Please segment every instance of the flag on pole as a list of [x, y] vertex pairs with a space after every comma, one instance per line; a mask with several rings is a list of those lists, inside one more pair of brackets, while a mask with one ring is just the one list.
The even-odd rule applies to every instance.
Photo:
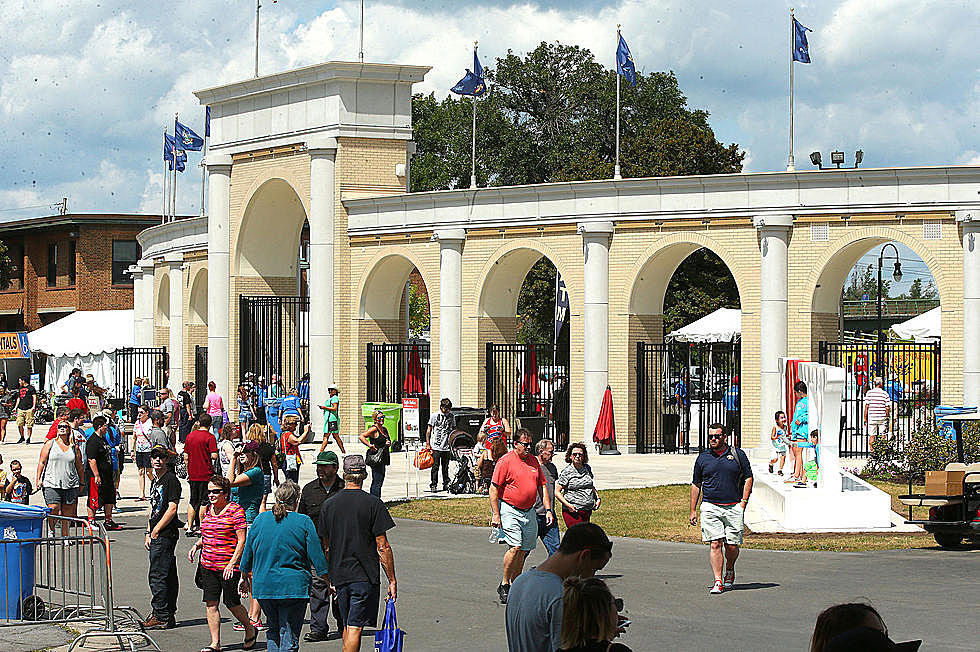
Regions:
[[168, 169], [173, 170], [176, 160], [177, 171], [184, 171], [186, 166], [187, 156], [186, 151], [178, 147], [175, 137], [165, 133], [164, 149], [163, 154], [163, 160], [168, 163]]
[[205, 138], [210, 137], [210, 127], [211, 115], [210, 106], [206, 106], [205, 117]]
[[484, 71], [475, 50], [474, 52], [474, 59], [473, 70], [466, 69], [466, 75], [451, 88], [451, 92], [461, 95], [480, 96], [486, 92], [486, 87], [484, 77]]
[[178, 146], [184, 150], [197, 151], [202, 150], [204, 142], [203, 139], [190, 129], [175, 119], [175, 136]]
[[802, 25], [793, 17], [794, 37], [794, 41], [793, 60], [799, 62], [807, 64], [811, 63], [808, 48], [808, 44], [806, 32], [812, 30]]
[[634, 62], [627, 44], [624, 38], [620, 35], [616, 56], [617, 64], [617, 73], [622, 76], [634, 86], [637, 82]]
[[564, 281], [559, 275], [557, 276], [555, 310], [555, 328], [554, 341], [556, 343], [564, 326], [568, 319], [569, 309], [569, 300], [566, 286]]

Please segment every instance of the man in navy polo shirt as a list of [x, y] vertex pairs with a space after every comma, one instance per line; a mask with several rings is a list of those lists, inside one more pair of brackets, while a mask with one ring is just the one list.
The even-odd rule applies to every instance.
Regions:
[[[701, 525], [703, 542], [710, 542], [709, 560], [714, 576], [714, 584], [710, 590], [710, 594], [719, 594], [735, 585], [735, 566], [743, 536], [744, 524], [744, 513], [753, 485], [752, 471], [748, 458], [741, 449], [728, 446], [726, 428], [718, 422], [708, 426], [708, 449], [702, 451], [695, 462], [691, 489], [690, 522], [692, 526], [697, 525], [697, 505], [699, 496], [703, 495], [701, 507]], [[725, 570], [723, 579], [722, 572], [723, 566]]]

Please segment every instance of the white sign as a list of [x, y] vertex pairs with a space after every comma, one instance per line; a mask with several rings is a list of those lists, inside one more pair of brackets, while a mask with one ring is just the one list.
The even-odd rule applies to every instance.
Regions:
[[404, 397], [402, 405], [402, 413], [403, 435], [405, 440], [412, 439], [419, 439], [421, 436], [419, 419], [420, 415], [419, 410], [419, 399], [416, 397]]
[[30, 384], [36, 388], [40, 388], [40, 375], [36, 373], [34, 374], [30, 374], [29, 380], [29, 384]]

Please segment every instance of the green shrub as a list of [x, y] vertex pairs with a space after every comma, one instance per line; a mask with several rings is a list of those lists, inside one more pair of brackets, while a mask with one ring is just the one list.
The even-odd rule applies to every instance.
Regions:
[[865, 479], [886, 480], [893, 480], [905, 478], [904, 458], [903, 453], [898, 450], [898, 439], [893, 436], [881, 436], [876, 438], [873, 444], [865, 467], [860, 475]]

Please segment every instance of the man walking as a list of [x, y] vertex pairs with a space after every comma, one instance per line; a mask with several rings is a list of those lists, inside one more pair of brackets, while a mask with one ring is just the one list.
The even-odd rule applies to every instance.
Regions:
[[679, 428], [677, 440], [677, 446], [682, 447], [687, 445], [690, 429], [690, 409], [691, 403], [689, 387], [689, 374], [687, 368], [683, 368], [681, 372], [679, 380], [675, 387], [674, 395], [674, 399], [677, 406], [679, 419]]
[[743, 539], [744, 521], [744, 511], [751, 493], [754, 479], [748, 458], [741, 449], [729, 447], [725, 427], [718, 422], [708, 426], [708, 448], [699, 455], [695, 462], [690, 497], [690, 522], [692, 526], [698, 525], [697, 508], [698, 498], [703, 495], [701, 506], [701, 520], [702, 540], [710, 545], [709, 559], [714, 578], [710, 594], [719, 594], [735, 585], [735, 565]]
[[207, 493], [208, 480], [214, 475], [214, 462], [218, 457], [216, 441], [210, 431], [212, 420], [210, 415], [202, 412], [198, 417], [199, 428], [189, 433], [183, 451], [183, 458], [186, 465], [189, 487], [189, 503], [185, 536], [195, 536], [199, 529], [206, 508], [208, 504]]
[[869, 453], [873, 447], [875, 441], [878, 436], [887, 436], [889, 428], [891, 407], [891, 397], [883, 388], [883, 377], [875, 377], [874, 382], [874, 387], [866, 393], [864, 400], [864, 421], [869, 437]]
[[[514, 450], [501, 457], [495, 466], [489, 493], [491, 510], [491, 527], [498, 528], [498, 540], [509, 547], [504, 556], [502, 578], [497, 590], [501, 604], [507, 604], [509, 590], [512, 582], [522, 571], [526, 555], [535, 548], [538, 534], [538, 522], [534, 507], [539, 497], [544, 505], [553, 505], [546, 479], [537, 458], [532, 453], [532, 435], [527, 429], [521, 428], [516, 431], [513, 438]], [[555, 520], [553, 512], [547, 511], [545, 515], [545, 525], [551, 525]]]
[[[345, 486], [343, 479], [338, 475], [339, 461], [337, 454], [332, 451], [324, 451], [319, 454], [315, 462], [317, 478], [304, 486], [302, 490], [298, 511], [310, 517], [317, 526], [320, 539], [324, 536], [320, 530], [320, 520], [321, 508], [326, 501], [341, 492]], [[303, 637], [306, 642], [318, 642], [328, 640], [329, 627], [327, 618], [331, 610], [330, 584], [326, 578], [314, 574], [311, 581], [310, 592], [310, 631]], [[336, 603], [333, 604], [338, 631], [343, 628]]]
[[[535, 509], [538, 527], [538, 536], [541, 540], [548, 554], [552, 556], [558, 548], [560, 541], [559, 529], [554, 509], [555, 485], [558, 474], [558, 470], [552, 461], [555, 448], [554, 443], [548, 439], [542, 439], [535, 446], [538, 461], [546, 480], [547, 491], [540, 494], [535, 504]], [[551, 497], [551, 502], [546, 506], [542, 498], [545, 493]], [[548, 513], [552, 516], [551, 523], [546, 522]]]
[[516, 579], [511, 589], [506, 611], [506, 631], [509, 652], [555, 652], [560, 648], [563, 601], [563, 581], [569, 577], [590, 578], [607, 565], [611, 558], [612, 543], [599, 525], [592, 523], [579, 523], [568, 529], [557, 551], [538, 566], [523, 573]]
[[343, 462], [345, 489], [324, 503], [319, 518], [321, 538], [328, 561], [329, 582], [335, 589], [343, 623], [343, 652], [359, 652], [363, 627], [376, 627], [380, 596], [380, 578], [379, 563], [383, 567], [388, 580], [387, 598], [394, 601], [398, 597], [392, 549], [385, 533], [396, 525], [381, 499], [361, 489], [367, 474], [364, 458], [360, 455], [349, 455]]
[[452, 404], [449, 398], [443, 398], [440, 402], [440, 408], [438, 413], [431, 415], [428, 423], [426, 447], [431, 450], [434, 464], [431, 468], [430, 485], [430, 491], [435, 492], [438, 487], [439, 468], [442, 468], [443, 481], [442, 490], [448, 491], [449, 480], [450, 436], [456, 427], [455, 415], [450, 412]]
[[93, 431], [85, 445], [89, 479], [88, 516], [89, 523], [94, 522], [97, 512], [101, 507], [105, 517], [105, 529], [110, 530], [117, 530], [122, 527], [112, 520], [112, 514], [116, 501], [116, 491], [113, 479], [113, 467], [111, 459], [110, 447], [106, 439], [108, 428], [108, 420], [103, 416], [99, 415], [92, 419]]
[[194, 418], [193, 414], [194, 406], [193, 393], [195, 389], [195, 383], [191, 381], [184, 381], [183, 388], [178, 394], [179, 412], [178, 438], [181, 443], [185, 442], [187, 436], [192, 429]]
[[144, 627], [169, 629], [176, 626], [175, 617], [179, 587], [175, 550], [181, 524], [176, 516], [181, 496], [181, 484], [167, 462], [171, 452], [163, 446], [155, 446], [149, 453], [153, 472], [153, 479], [150, 491], [150, 511], [144, 544], [149, 554], [148, 582], [152, 597], [151, 601], [152, 615], [143, 623]]
[[30, 444], [31, 435], [34, 423], [34, 412], [37, 402], [37, 394], [35, 388], [30, 385], [26, 376], [22, 376], [19, 380], [19, 387], [17, 391], [16, 416], [16, 421], [20, 437], [17, 443], [25, 442], [25, 428], [26, 430], [26, 443]]

